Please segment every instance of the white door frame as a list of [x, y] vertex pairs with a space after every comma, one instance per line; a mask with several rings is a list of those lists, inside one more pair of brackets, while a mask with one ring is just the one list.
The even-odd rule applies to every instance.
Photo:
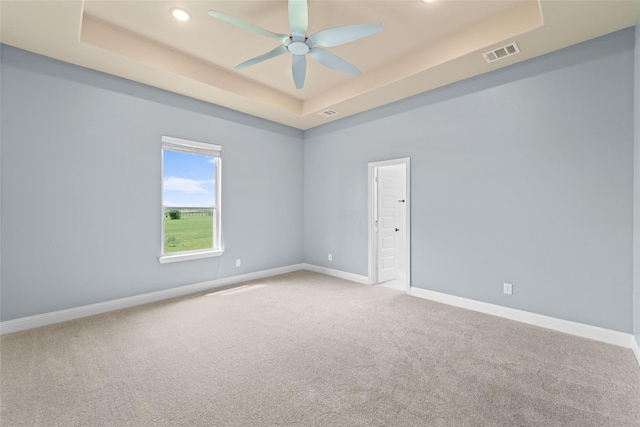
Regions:
[[386, 166], [405, 165], [406, 181], [406, 283], [406, 292], [410, 293], [411, 275], [411, 244], [410, 219], [411, 215], [410, 202], [410, 157], [374, 162], [368, 163], [368, 205], [369, 219], [368, 238], [369, 242], [368, 259], [368, 284], [372, 285], [378, 283], [376, 266], [377, 260], [377, 249], [376, 226], [375, 215], [377, 210], [375, 184], [375, 172], [377, 168]]

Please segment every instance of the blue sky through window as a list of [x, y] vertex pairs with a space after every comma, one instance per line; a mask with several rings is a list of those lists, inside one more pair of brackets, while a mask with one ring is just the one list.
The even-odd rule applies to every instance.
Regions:
[[215, 205], [215, 181], [216, 171], [215, 158], [201, 155], [164, 150], [163, 181], [163, 205], [171, 207], [211, 207]]

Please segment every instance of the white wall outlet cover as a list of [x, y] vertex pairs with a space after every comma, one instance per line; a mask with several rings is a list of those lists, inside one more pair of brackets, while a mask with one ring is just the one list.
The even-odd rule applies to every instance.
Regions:
[[236, 259], [236, 267], [240, 267], [241, 265], [241, 261], [240, 259]]
[[331, 261], [332, 261], [332, 254], [328, 254], [328, 260]]
[[503, 290], [504, 294], [512, 295], [513, 288], [512, 284], [506, 283], [504, 283], [503, 286]]

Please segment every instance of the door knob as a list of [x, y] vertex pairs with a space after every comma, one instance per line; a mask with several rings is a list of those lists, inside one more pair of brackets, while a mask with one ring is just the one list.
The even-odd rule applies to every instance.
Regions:
[[399, 228], [395, 228], [396, 233], [398, 230], [399, 232]]

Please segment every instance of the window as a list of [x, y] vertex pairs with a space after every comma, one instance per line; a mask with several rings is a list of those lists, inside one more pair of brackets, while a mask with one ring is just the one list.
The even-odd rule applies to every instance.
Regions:
[[164, 263], [222, 255], [223, 251], [221, 245], [221, 146], [171, 137], [162, 136], [162, 242], [160, 262]]

